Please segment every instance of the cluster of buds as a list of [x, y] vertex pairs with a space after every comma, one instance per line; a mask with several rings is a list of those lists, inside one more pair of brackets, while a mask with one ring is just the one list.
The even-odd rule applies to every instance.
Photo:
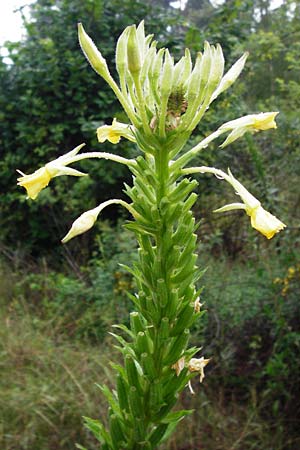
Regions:
[[[161, 138], [165, 138], [168, 133], [175, 129], [188, 136], [194, 129], [213, 100], [232, 85], [242, 71], [247, 57], [247, 52], [224, 74], [224, 59], [221, 47], [205, 43], [203, 53], [199, 52], [193, 67], [190, 53], [188, 49], [179, 61], [175, 63], [168, 50], [163, 48], [157, 50], [157, 44], [152, 35], [145, 35], [144, 24], [142, 21], [138, 27], [134, 25], [127, 27], [121, 35], [117, 43], [116, 52], [116, 65], [119, 77], [119, 86], [115, 83], [110, 74], [105, 60], [93, 42], [84, 30], [83, 26], [79, 23], [79, 39], [84, 52], [94, 70], [104, 78], [113, 89], [136, 129], [139, 145], [144, 142], [139, 132], [146, 135], [157, 135]], [[147, 144], [145, 149], [149, 151]]]

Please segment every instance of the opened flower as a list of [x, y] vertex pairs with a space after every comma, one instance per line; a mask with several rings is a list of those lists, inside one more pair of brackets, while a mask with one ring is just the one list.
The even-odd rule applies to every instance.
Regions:
[[135, 142], [134, 136], [130, 128], [130, 125], [118, 122], [114, 117], [112, 125], [106, 125], [102, 126], [97, 129], [97, 137], [99, 142], [102, 143], [107, 140], [114, 144], [118, 144], [122, 136], [131, 141]]
[[245, 203], [236, 203], [230, 204], [216, 210], [214, 212], [223, 212], [236, 209], [244, 209], [251, 219], [251, 223], [252, 227], [261, 233], [269, 239], [270, 239], [277, 233], [287, 226], [279, 220], [273, 215], [264, 209], [259, 201], [236, 179], [228, 169], [229, 175], [223, 173], [223, 178], [227, 180], [231, 184], [243, 201]]
[[220, 132], [231, 131], [227, 138], [221, 146], [222, 148], [233, 142], [240, 137], [244, 135], [247, 131], [254, 133], [260, 131], [267, 130], [273, 128], [277, 128], [275, 118], [278, 112], [267, 112], [263, 113], [248, 115], [226, 123], [221, 126], [218, 131]]
[[42, 167], [31, 174], [27, 175], [20, 171], [18, 171], [22, 176], [18, 178], [18, 185], [23, 187], [26, 189], [28, 197], [34, 200], [42, 189], [48, 186], [49, 183], [52, 178], [63, 175], [81, 176], [85, 176], [86, 174], [71, 168], [65, 166], [73, 162], [72, 158], [76, 155], [85, 144], [82, 144], [77, 147], [71, 151], [64, 155], [48, 163], [43, 167]]

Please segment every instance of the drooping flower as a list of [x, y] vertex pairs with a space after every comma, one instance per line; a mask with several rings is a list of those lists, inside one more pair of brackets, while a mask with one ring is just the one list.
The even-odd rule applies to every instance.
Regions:
[[92, 228], [96, 221], [100, 211], [99, 210], [99, 206], [95, 208], [87, 211], [80, 215], [73, 223], [70, 230], [69, 231], [66, 236], [62, 239], [62, 243], [66, 243], [74, 237], [81, 234], [85, 233], [87, 231]]
[[99, 142], [102, 143], [107, 140], [114, 144], [118, 144], [122, 136], [131, 141], [135, 143], [135, 138], [130, 128], [130, 125], [119, 122], [114, 118], [112, 124], [113, 125], [106, 125], [102, 126], [97, 129], [97, 137]]
[[223, 148], [245, 134], [247, 131], [254, 133], [260, 131], [267, 130], [273, 128], [277, 128], [275, 118], [278, 112], [267, 112], [265, 113], [253, 114], [242, 117], [228, 122], [222, 125], [218, 130], [223, 132], [232, 130], [231, 132], [221, 146], [219, 146]]
[[269, 239], [270, 239], [277, 233], [287, 226], [283, 223], [273, 215], [267, 211], [261, 206], [260, 206], [250, 212], [250, 215], [246, 209], [247, 214], [251, 216], [251, 223], [252, 227], [259, 231]]
[[227, 205], [214, 211], [215, 212], [223, 212], [238, 209], [244, 209], [251, 219], [251, 224], [253, 228], [260, 232], [269, 239], [270, 239], [277, 233], [286, 227], [286, 225], [262, 207], [260, 202], [235, 178], [229, 170], [228, 171], [229, 177], [226, 173], [224, 178], [232, 185], [238, 195], [240, 196], [244, 203], [235, 203]]
[[74, 237], [84, 233], [93, 227], [101, 211], [108, 206], [112, 204], [118, 204], [124, 206], [136, 219], [141, 216], [136, 212], [134, 208], [126, 202], [122, 200], [116, 199], [112, 199], [104, 202], [92, 209], [85, 212], [78, 217], [73, 223], [69, 231], [66, 236], [62, 239], [62, 243], [66, 243]]
[[28, 197], [34, 200], [38, 195], [43, 188], [47, 187], [51, 179], [51, 175], [46, 167], [42, 167], [30, 175], [26, 175], [19, 171], [23, 176], [18, 178], [18, 185], [23, 187], [26, 189]]
[[48, 163], [31, 174], [27, 175], [19, 171], [18, 171], [22, 176], [17, 179], [18, 183], [17, 184], [25, 188], [27, 192], [28, 197], [34, 200], [42, 189], [48, 186], [49, 183], [52, 178], [63, 175], [82, 176], [86, 176], [86, 174], [74, 169], [65, 166], [72, 162], [72, 157], [74, 157], [85, 144], [82, 144], [77, 147], [71, 151], [64, 155]]

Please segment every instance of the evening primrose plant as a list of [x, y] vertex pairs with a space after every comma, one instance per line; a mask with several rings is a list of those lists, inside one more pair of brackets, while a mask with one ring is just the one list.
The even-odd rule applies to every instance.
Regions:
[[129, 294], [135, 309], [130, 315], [130, 326], [118, 325], [112, 333], [123, 358], [123, 364], [112, 364], [116, 374], [116, 386], [112, 391], [106, 386], [100, 386], [109, 404], [106, 426], [97, 420], [85, 418], [87, 427], [93, 432], [104, 450], [137, 449], [156, 449], [172, 432], [179, 421], [192, 411], [174, 409], [180, 393], [188, 386], [192, 392], [191, 379], [198, 374], [202, 383], [205, 367], [209, 362], [198, 347], [189, 347], [190, 328], [202, 313], [197, 283], [204, 271], [197, 266], [197, 247], [196, 222], [191, 209], [197, 200], [195, 174], [212, 174], [230, 184], [242, 201], [218, 208], [217, 213], [242, 208], [250, 218], [252, 226], [269, 239], [286, 226], [263, 208], [261, 204], [231, 173], [207, 166], [193, 167], [191, 163], [212, 141], [224, 135], [219, 147], [225, 147], [248, 132], [254, 133], [276, 127], [275, 118], [278, 112], [267, 112], [249, 115], [227, 122], [187, 152], [183, 147], [213, 101], [233, 84], [241, 73], [247, 57], [246, 52], [224, 75], [224, 60], [221, 46], [205, 43], [203, 52], [197, 54], [195, 62], [192, 62], [189, 49], [176, 64], [166, 48], [157, 49], [157, 44], [152, 35], [145, 36], [143, 21], [138, 27], [134, 25], [127, 27], [119, 38], [116, 48], [116, 66], [119, 78], [117, 83], [111, 75], [105, 60], [82, 26], [78, 26], [80, 45], [91, 66], [110, 86], [128, 117], [128, 123], [120, 123], [114, 118], [111, 125], [104, 125], [96, 130], [100, 144], [108, 140], [115, 145], [123, 138], [133, 142], [141, 153], [134, 159], [127, 159], [113, 153], [97, 152], [80, 153], [83, 144], [39, 169], [31, 175], [22, 174], [17, 183], [26, 189], [29, 198], [35, 199], [41, 190], [48, 185], [51, 179], [62, 175], [85, 176], [85, 174], [68, 166], [83, 159], [100, 158], [126, 165], [133, 176], [132, 186], [124, 185], [128, 200], [110, 199], [88, 211], [75, 220], [70, 230], [62, 240], [63, 244], [92, 228], [104, 208], [113, 204], [124, 206], [133, 218], [124, 225], [135, 234], [139, 246], [137, 261], [126, 269], [135, 277], [136, 295]]

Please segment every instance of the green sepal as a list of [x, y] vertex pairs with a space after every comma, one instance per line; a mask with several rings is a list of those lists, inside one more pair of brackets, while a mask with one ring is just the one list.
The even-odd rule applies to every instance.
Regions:
[[156, 378], [157, 374], [154, 364], [153, 359], [153, 357], [147, 353], [142, 353], [141, 358], [141, 365], [142, 363], [143, 370], [147, 377], [152, 381]]
[[170, 332], [170, 325], [169, 318], [167, 317], [163, 317], [161, 320], [159, 334], [159, 338], [163, 340], [164, 340], [168, 339]]
[[178, 401], [178, 397], [177, 395], [173, 395], [171, 398], [167, 399], [165, 399], [165, 405], [161, 407], [161, 409], [155, 415], [153, 419], [154, 423], [158, 423], [162, 421], [162, 420], [170, 411], [176, 403]]
[[164, 279], [160, 278], [157, 281], [157, 296], [158, 304], [163, 308], [167, 305], [168, 301], [168, 296], [169, 292]]
[[168, 316], [171, 323], [176, 316], [176, 314], [179, 302], [179, 297], [178, 292], [179, 292], [178, 288], [172, 288], [169, 295], [169, 299], [168, 303], [165, 308], [164, 313], [167, 316], [167, 318]]
[[160, 320], [160, 312], [157, 307], [152, 297], [151, 296], [147, 296], [146, 298], [146, 302], [147, 310], [152, 319], [152, 321], [154, 324], [158, 324]]
[[167, 430], [168, 426], [168, 424], [160, 424], [162, 425], [158, 425], [155, 430], [153, 430], [148, 439], [150, 442], [152, 446], [152, 448], [155, 448], [162, 440]]
[[189, 224], [181, 224], [183, 223], [178, 224], [178, 225], [177, 229], [173, 235], [173, 239], [174, 245], [183, 245], [183, 243], [185, 243], [186, 238], [190, 236], [194, 229], [194, 221], [191, 220]]
[[120, 450], [120, 443], [124, 438], [124, 432], [121, 425], [121, 420], [114, 414], [113, 413], [110, 417], [109, 423], [110, 427], [110, 432], [112, 440], [113, 449], [116, 450]]
[[155, 236], [156, 232], [156, 228], [147, 224], [129, 221], [124, 224], [124, 226], [125, 228], [136, 233], [141, 234], [147, 234]]
[[140, 331], [137, 335], [136, 342], [136, 346], [139, 354], [146, 353], [147, 353], [151, 354], [153, 350], [153, 343], [148, 334], [145, 332]]
[[198, 195], [196, 193], [192, 192], [184, 203], [183, 212], [183, 214], [190, 211], [191, 208], [197, 200], [198, 199]]
[[198, 183], [196, 180], [191, 180], [191, 181], [186, 178], [185, 178], [179, 182], [169, 195], [169, 199], [171, 203], [176, 203], [180, 201], [183, 201], [187, 195], [197, 187]]
[[180, 202], [173, 204], [171, 204], [165, 214], [165, 220], [169, 223], [173, 223], [177, 221], [182, 215], [184, 210], [184, 202], [180, 201]]
[[128, 392], [129, 387], [127, 383], [124, 379], [119, 373], [117, 376], [117, 391], [118, 399], [120, 406], [121, 410], [125, 410], [125, 411], [129, 412]]
[[133, 386], [140, 392], [138, 393], [143, 394], [143, 390], [140, 383], [140, 375], [138, 371], [136, 366], [135, 361], [131, 355], [127, 354], [125, 357], [125, 366], [128, 382], [130, 386]]
[[164, 403], [163, 398], [163, 391], [162, 387], [161, 380], [157, 378], [153, 382], [150, 387], [150, 395], [149, 402], [152, 412], [156, 413], [161, 407]]
[[195, 312], [194, 311], [194, 303], [188, 303], [180, 313], [178, 318], [175, 324], [170, 333], [171, 336], [175, 336], [182, 332], [185, 328], [190, 328], [191, 325], [197, 316]]
[[131, 330], [132, 330], [134, 335], [137, 336], [138, 333], [145, 330], [145, 324], [143, 319], [140, 313], [136, 311], [134, 311], [130, 313], [130, 320]]
[[172, 275], [171, 278], [171, 282], [175, 284], [177, 284], [186, 281], [196, 270], [197, 269], [195, 265], [198, 257], [194, 254], [192, 254], [188, 262], [181, 270], [179, 269], [176, 274]]
[[180, 251], [181, 247], [178, 245], [174, 245], [172, 249], [171, 248], [167, 255], [165, 265], [166, 263], [166, 270], [171, 270], [174, 266], [176, 267], [181, 253]]
[[142, 418], [143, 417], [145, 412], [143, 407], [142, 398], [140, 394], [138, 392], [136, 387], [134, 386], [130, 386], [129, 391], [128, 400], [129, 398], [129, 403], [132, 415], [134, 418], [138, 417]]
[[[156, 141], [154, 135], [153, 138], [153, 142], [150, 141], [149, 138], [145, 138], [143, 132], [135, 128], [134, 133], [138, 146], [145, 154], [149, 153], [153, 156], [156, 152], [155, 141]], [[144, 167], [142, 167], [138, 158], [143, 159], [143, 157], [139, 155], [136, 159], [136, 160], [139, 166], [143, 169], [145, 169], [145, 165]], [[143, 175], [143, 170], [142, 172], [138, 172], [142, 175]], [[147, 164], [145, 160], [144, 160], [146, 164]]]
[[164, 388], [164, 394], [168, 399], [168, 396], [173, 397], [175, 391], [176, 392], [181, 392], [181, 391], [187, 383], [188, 382], [187, 373], [188, 373], [188, 369], [184, 367], [178, 376], [176, 374], [174, 369], [172, 369], [173, 375], [170, 379], [170, 376], [164, 383], [163, 390]]
[[180, 257], [178, 261], [178, 267], [182, 267], [181, 266], [186, 264], [188, 258], [189, 259], [190, 258], [194, 251], [196, 246], [197, 236], [196, 234], [192, 234], [188, 240], [187, 239], [186, 245], [182, 252], [181, 251]]
[[142, 192], [149, 202], [150, 204], [155, 202], [155, 194], [150, 184], [150, 188], [145, 182], [142, 182], [140, 178], [135, 178], [134, 181], [135, 184], [138, 189]]

